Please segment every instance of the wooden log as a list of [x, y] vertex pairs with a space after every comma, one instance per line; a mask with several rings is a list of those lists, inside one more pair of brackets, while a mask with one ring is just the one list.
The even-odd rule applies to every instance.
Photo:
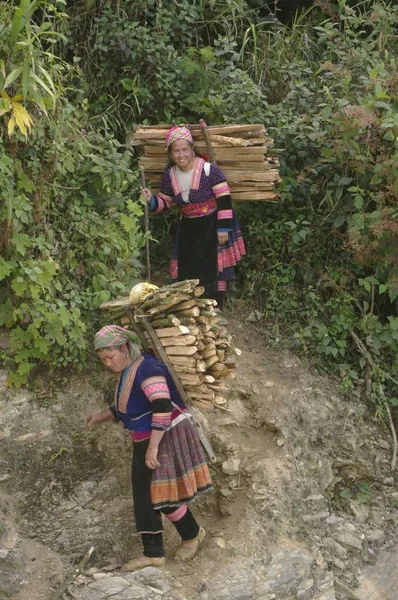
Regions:
[[177, 337], [167, 338], [162, 338], [160, 339], [162, 346], [166, 348], [174, 346], [191, 346], [196, 344], [197, 337], [190, 335], [181, 335]]
[[180, 294], [176, 293], [175, 296], [168, 299], [163, 303], [159, 304], [159, 305], [149, 309], [147, 312], [147, 315], [150, 316], [158, 315], [162, 313], [167, 313], [172, 308], [176, 305], [190, 298], [185, 294]]
[[205, 348], [205, 345], [202, 340], [198, 340], [196, 343], [199, 352], [202, 353], [202, 352]]
[[227, 403], [227, 401], [225, 397], [220, 394], [216, 394], [214, 399], [214, 403], [217, 405], [223, 405]]
[[180, 322], [182, 325], [190, 327], [191, 325], [195, 326], [196, 324], [196, 319], [193, 317], [179, 317]]
[[197, 286], [193, 291], [195, 297], [199, 297], [202, 296], [205, 291], [205, 287], [203, 286]]
[[217, 356], [218, 354], [215, 348], [209, 346], [202, 350], [201, 353], [202, 356], [205, 360], [213, 356]]
[[206, 325], [210, 325], [211, 321], [210, 322], [210, 317], [204, 316], [200, 314], [199, 314], [196, 319], [196, 322]]
[[200, 359], [197, 359], [196, 362], [196, 370], [199, 372], [205, 373], [207, 369], [207, 366], [204, 360]]
[[188, 300], [181, 302], [175, 306], [175, 312], [177, 312], [181, 310], [184, 310], [197, 306], [197, 302], [196, 299], [188, 299]]
[[[244, 161], [246, 157], [250, 157], [247, 159], [251, 161], [251, 157], [255, 155], [261, 155], [261, 160], [265, 160], [263, 155], [267, 155], [269, 148], [269, 144], [261, 144], [259, 145], [252, 145], [248, 147], [230, 147], [221, 149], [216, 147], [214, 148], [214, 152], [217, 162], [225, 158], [231, 158], [233, 159], [241, 157]], [[157, 145], [153, 144], [154, 145], [145, 145], [144, 150], [145, 156], [159, 156], [164, 159], [164, 146]], [[194, 145], [199, 149], [205, 149], [206, 146], [205, 142], [199, 142]]]
[[158, 328], [156, 329], [156, 333], [159, 338], [168, 337], [173, 337], [178, 336], [184, 334], [189, 334], [191, 333], [189, 328], [188, 327], [179, 325], [180, 326], [162, 328]]
[[[187, 404], [188, 410], [194, 418], [192, 423], [195, 425], [199, 438], [207, 453], [211, 462], [216, 462], [216, 457], [213, 451], [210, 443], [199, 421], [195, 416], [193, 410], [189, 408], [189, 400], [181, 383], [176, 373], [167, 353], [160, 343], [156, 335], [155, 331], [146, 317], [142, 317], [142, 323], [146, 330], [151, 335], [151, 340], [160, 358], [167, 366], [183, 402]], [[190, 347], [183, 347], [185, 350]], [[196, 353], [196, 349], [194, 347], [194, 353]]]
[[173, 365], [184, 366], [188, 367], [196, 368], [196, 359], [190, 356], [171, 356], [170, 359]]
[[173, 366], [176, 372], [180, 375], [181, 373], [192, 374], [197, 374], [197, 372], [196, 368], [192, 367], [188, 367], [175, 364], [172, 360], [172, 362]]
[[216, 354], [217, 354], [218, 357], [220, 362], [223, 363], [225, 359], [225, 351], [223, 350], [217, 350]]
[[214, 377], [211, 375], [205, 374], [203, 378], [204, 383], [211, 384], [215, 382], [216, 381]]
[[207, 383], [207, 386], [214, 391], [219, 392], [227, 392], [230, 390], [229, 389], [223, 381], [219, 381], [214, 378], [214, 382], [212, 383]]
[[157, 330], [160, 328], [177, 327], [182, 323], [180, 321], [175, 315], [171, 314], [163, 318], [155, 319], [151, 321], [152, 326]]
[[113, 310], [122, 309], [131, 307], [131, 303], [129, 299], [130, 298], [123, 297], [121, 298], [117, 298], [113, 300], [102, 303], [99, 308], [101, 310], [108, 310], [112, 311]]
[[189, 325], [191, 326], [187, 327], [188, 331], [191, 335], [202, 337], [202, 332], [200, 328], [196, 325]]
[[214, 373], [215, 372], [219, 372], [223, 371], [228, 368], [224, 366], [226, 365], [218, 361], [216, 362], [210, 367], [209, 368], [211, 371], [213, 375]]
[[[207, 369], [209, 369], [219, 362], [217, 355], [214, 355], [205, 360], [206, 365]], [[210, 373], [213, 374], [213, 372]]]
[[[261, 132], [265, 129], [263, 124], [230, 124], [232, 125], [208, 126], [207, 128], [209, 133], [216, 134], [224, 134], [238, 133], [250, 131], [257, 131]], [[200, 125], [189, 126], [193, 135], [196, 136], [198, 130], [200, 134]]]
[[203, 381], [201, 374], [195, 373], [197, 374], [180, 373], [179, 377], [183, 385], [190, 385], [192, 386], [201, 385]]
[[203, 333], [204, 337], [212, 338], [216, 338], [216, 334], [210, 329], [210, 330]]
[[195, 346], [169, 346], [165, 348], [167, 355], [172, 356], [174, 355], [179, 356], [187, 356], [194, 355], [197, 351], [197, 347]]
[[196, 306], [192, 306], [194, 307], [185, 310], [175, 311], [176, 312], [178, 316], [185, 317], [195, 317], [199, 316], [200, 312], [200, 309]]
[[191, 397], [190, 399], [193, 407], [200, 409], [202, 411], [206, 411], [210, 412], [215, 410], [214, 404], [212, 402], [203, 400], [201, 399], [195, 399], [195, 397]]
[[278, 170], [271, 170], [267, 172], [255, 172], [235, 170], [233, 171], [231, 170], [228, 175], [228, 183], [236, 183], [254, 181], [263, 182], [267, 182], [271, 181], [278, 182], [280, 181], [280, 176]]
[[263, 201], [278, 202], [279, 196], [277, 193], [269, 191], [270, 192], [264, 191], [259, 191], [257, 192], [249, 192], [235, 193], [233, 200], [236, 202], [253, 200], [254, 201]]

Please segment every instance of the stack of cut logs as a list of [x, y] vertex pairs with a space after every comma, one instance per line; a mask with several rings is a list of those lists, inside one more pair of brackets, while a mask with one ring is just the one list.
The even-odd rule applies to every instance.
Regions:
[[[267, 136], [264, 126], [260, 124], [211, 126], [207, 128], [217, 164], [225, 175], [231, 191], [232, 201], [263, 201], [278, 202], [278, 194], [275, 190], [275, 186], [281, 181], [279, 173], [279, 163], [277, 158], [269, 148], [273, 140]], [[155, 194], [159, 191], [161, 177], [168, 164], [168, 155], [165, 151], [165, 134], [172, 125], [161, 125], [157, 126], [138, 126], [133, 133], [127, 135], [131, 145], [142, 146], [143, 151], [140, 160], [140, 166], [144, 168], [147, 182]], [[202, 128], [198, 125], [189, 125], [194, 139], [196, 151], [200, 154], [208, 154]]]
[[215, 405], [222, 405], [226, 403], [225, 395], [228, 390], [226, 380], [234, 378], [236, 366], [233, 355], [241, 352], [232, 346], [232, 337], [220, 323], [221, 318], [215, 308], [216, 300], [200, 298], [204, 292], [204, 287], [198, 285], [199, 280], [187, 280], [162, 287], [146, 295], [144, 299], [139, 305], [133, 306], [129, 298], [122, 298], [102, 304], [100, 308], [109, 311], [113, 321], [119, 317], [124, 325], [130, 324], [138, 332], [137, 324], [143, 331], [149, 346], [153, 345], [143, 323], [147, 320], [155, 331], [159, 342], [165, 351], [192, 404], [200, 408], [213, 409]]

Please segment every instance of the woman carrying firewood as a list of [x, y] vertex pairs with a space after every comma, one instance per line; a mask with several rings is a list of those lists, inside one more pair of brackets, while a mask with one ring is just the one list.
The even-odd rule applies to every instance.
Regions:
[[195, 154], [192, 133], [185, 127], [173, 127], [167, 133], [165, 139], [172, 165], [166, 171], [163, 177], [159, 193], [156, 197], [147, 187], [141, 190], [150, 210], [154, 212], [161, 212], [176, 204], [181, 214], [170, 265], [170, 275], [173, 280], [199, 279], [201, 285], [205, 286], [205, 296], [216, 299], [220, 308], [222, 308], [228, 281], [235, 279], [234, 267], [245, 253], [243, 238], [232, 208], [230, 191], [224, 175], [217, 166], [207, 162]]
[[136, 527], [142, 537], [143, 553], [140, 557], [127, 563], [126, 569], [132, 571], [149, 566], [161, 566], [165, 565], [162, 530], [162, 513], [173, 523], [182, 539], [182, 543], [174, 557], [182, 562], [193, 557], [205, 536], [205, 530], [199, 526], [186, 503], [191, 501], [200, 493], [212, 489], [211, 480], [203, 449], [185, 406], [181, 399], [165, 364], [148, 354], [141, 354], [138, 347], [131, 340], [133, 333], [115, 325], [104, 326], [94, 337], [94, 346], [99, 357], [106, 367], [120, 376], [115, 393], [115, 403], [105, 412], [90, 414], [87, 418], [87, 427], [107, 421], [121, 421], [133, 440], [132, 481]]

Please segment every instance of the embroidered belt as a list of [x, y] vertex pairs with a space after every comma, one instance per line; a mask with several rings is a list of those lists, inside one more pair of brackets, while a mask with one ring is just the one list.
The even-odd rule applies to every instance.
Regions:
[[203, 202], [184, 204], [183, 206], [179, 206], [180, 213], [187, 218], [194, 218], [198, 217], [205, 216], [214, 212], [217, 210], [217, 203], [215, 198], [211, 198], [211, 199]]

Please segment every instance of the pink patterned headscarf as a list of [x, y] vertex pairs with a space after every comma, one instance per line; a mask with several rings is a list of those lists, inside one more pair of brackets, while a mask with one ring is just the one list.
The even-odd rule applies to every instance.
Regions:
[[178, 140], [186, 140], [191, 143], [194, 143], [192, 135], [189, 129], [183, 126], [175, 126], [167, 131], [165, 138], [166, 147], [169, 148], [171, 144]]

